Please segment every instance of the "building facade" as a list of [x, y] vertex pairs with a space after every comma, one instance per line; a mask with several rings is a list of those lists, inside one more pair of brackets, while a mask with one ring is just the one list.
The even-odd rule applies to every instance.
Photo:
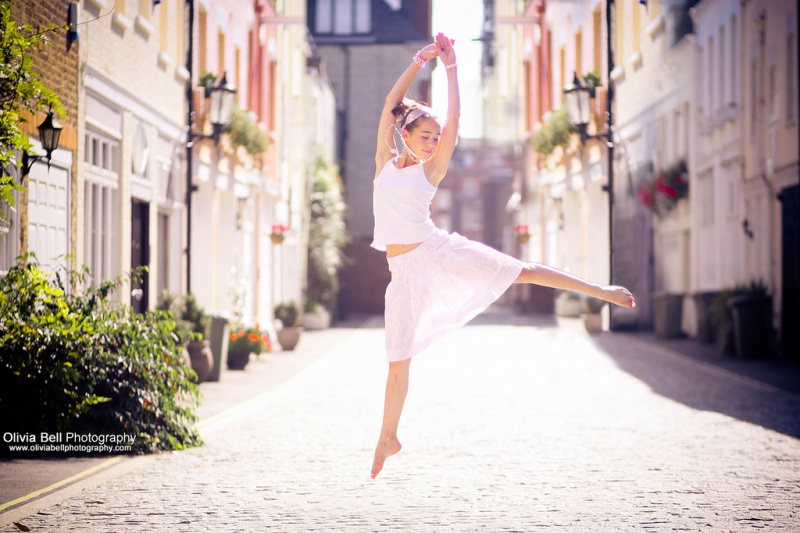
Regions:
[[[375, 170], [375, 148], [377, 123], [385, 98], [395, 81], [408, 65], [417, 50], [431, 42], [431, 0], [417, 0], [401, 2], [388, 2], [384, 0], [353, 0], [346, 2], [308, 0], [308, 24], [319, 54], [325, 61], [336, 98], [337, 128], [337, 159], [344, 185], [344, 194], [347, 207], [347, 226], [350, 242], [346, 249], [347, 260], [341, 274], [341, 300], [339, 308], [343, 312], [383, 312], [383, 295], [390, 279], [384, 255], [370, 247], [373, 232], [372, 199], [372, 182]], [[407, 96], [420, 101], [430, 102], [430, 69], [434, 66], [433, 62], [419, 72]], [[351, 7], [347, 10], [340, 3]]]
[[[24, 188], [16, 197], [17, 206], [15, 210], [5, 209], [7, 220], [0, 239], [0, 271], [4, 271], [13, 265], [16, 257], [26, 252], [33, 252], [42, 266], [49, 268], [77, 266], [75, 260], [67, 261], [62, 256], [77, 253], [78, 231], [78, 188], [77, 169], [79, 108], [78, 103], [78, 73], [80, 40], [71, 40], [65, 31], [49, 34], [50, 43], [29, 51], [33, 59], [33, 67], [44, 85], [55, 90], [64, 109], [64, 115], [54, 117], [63, 126], [58, 149], [54, 151], [50, 162], [40, 161], [32, 165], [29, 174], [23, 177], [15, 170]], [[54, 25], [61, 28], [67, 18], [69, 4], [50, 0], [39, 0], [31, 2], [10, 2], [10, 14], [18, 25], [26, 24], [35, 29]], [[23, 131], [30, 135], [32, 154], [43, 154], [37, 128], [45, 116], [41, 113], [34, 116], [24, 115]]]

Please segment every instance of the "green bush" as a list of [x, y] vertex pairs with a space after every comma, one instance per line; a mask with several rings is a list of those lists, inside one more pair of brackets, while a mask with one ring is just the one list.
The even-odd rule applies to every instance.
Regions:
[[199, 390], [193, 382], [194, 373], [184, 360], [173, 314], [163, 311], [135, 314], [129, 306], [107, 300], [107, 296], [125, 282], [123, 278], [105, 282], [98, 287], [68, 292], [65, 287], [81, 287], [89, 270], [64, 274], [44, 272], [30, 255], [26, 264], [13, 267], [0, 281], [0, 425], [4, 430], [24, 433], [63, 432], [128, 435], [136, 436], [132, 451], [137, 453], [178, 449], [200, 444], [194, 412], [199, 400]]
[[562, 107], [547, 114], [542, 126], [534, 133], [531, 139], [532, 145], [535, 152], [542, 155], [549, 155], [554, 152], [557, 147], [566, 148], [570, 143], [572, 134], [577, 132], [577, 128], [571, 123], [566, 108]]

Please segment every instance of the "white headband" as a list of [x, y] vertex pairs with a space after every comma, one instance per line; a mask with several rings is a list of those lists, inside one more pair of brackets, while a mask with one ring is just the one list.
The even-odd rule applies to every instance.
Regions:
[[429, 107], [425, 106], [421, 106], [412, 110], [407, 114], [402, 126], [403, 129], [410, 124], [422, 116], [427, 114], [433, 118], [434, 114], [433, 110]]

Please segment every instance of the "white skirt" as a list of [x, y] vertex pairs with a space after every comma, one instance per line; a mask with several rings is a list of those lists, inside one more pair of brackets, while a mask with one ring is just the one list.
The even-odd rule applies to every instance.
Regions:
[[524, 263], [483, 244], [471, 241], [462, 236], [439, 229], [436, 233], [413, 250], [387, 259], [392, 279], [386, 290], [385, 307], [386, 349], [389, 361], [399, 361], [413, 357], [437, 340], [465, 324], [484, 310], [504, 293], [521, 273]]

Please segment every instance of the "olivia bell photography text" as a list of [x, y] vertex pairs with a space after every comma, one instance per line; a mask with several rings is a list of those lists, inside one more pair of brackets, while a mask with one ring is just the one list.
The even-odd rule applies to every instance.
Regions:
[[129, 434], [104, 434], [65, 432], [41, 432], [37, 433], [5, 432], [2, 435], [2, 441], [7, 451], [13, 454], [28, 453], [99, 453], [103, 454], [114, 453], [130, 453], [137, 436]]

